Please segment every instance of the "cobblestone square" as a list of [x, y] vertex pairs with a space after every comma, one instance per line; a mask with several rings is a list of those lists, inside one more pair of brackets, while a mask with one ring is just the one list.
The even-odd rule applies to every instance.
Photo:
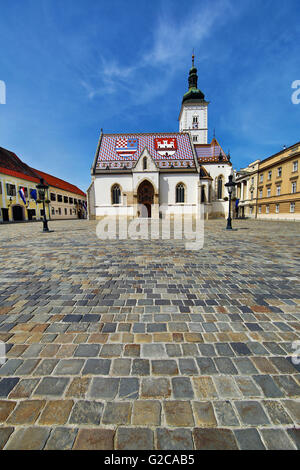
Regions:
[[0, 449], [164, 449], [168, 450], [229, 449], [300, 449], [300, 366], [295, 362], [296, 342], [300, 340], [299, 223], [246, 220], [233, 220], [235, 231], [225, 231], [225, 220], [206, 220], [204, 248], [198, 251], [187, 251], [183, 240], [99, 240], [96, 235], [96, 222], [82, 220], [49, 222], [51, 233], [42, 233], [40, 223], [0, 225], [0, 340], [6, 344], [6, 362], [0, 366]]

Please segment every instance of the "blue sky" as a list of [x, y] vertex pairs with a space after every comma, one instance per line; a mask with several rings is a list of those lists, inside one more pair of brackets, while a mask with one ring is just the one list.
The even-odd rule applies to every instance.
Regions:
[[17, 153], [27, 164], [67, 180], [86, 190], [90, 182], [90, 171], [101, 127], [106, 132], [149, 132], [178, 131], [178, 118], [182, 97], [187, 89], [187, 78], [194, 47], [199, 78], [198, 85], [210, 102], [208, 120], [210, 140], [215, 127], [217, 137], [226, 152], [229, 148], [234, 166], [237, 170], [257, 158], [264, 158], [300, 140], [300, 105], [291, 104], [292, 82], [300, 79], [300, 4], [299, 0], [117, 0], [0, 0], [0, 80], [5, 81], [7, 92], [6, 105], [0, 105], [0, 145]]

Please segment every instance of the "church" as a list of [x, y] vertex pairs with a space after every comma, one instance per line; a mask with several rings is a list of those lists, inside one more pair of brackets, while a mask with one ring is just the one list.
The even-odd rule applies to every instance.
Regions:
[[226, 155], [215, 137], [208, 143], [208, 102], [198, 86], [198, 76], [193, 57], [188, 79], [188, 90], [183, 96], [179, 117], [179, 132], [165, 133], [139, 133], [105, 134], [102, 130], [91, 170], [92, 181], [88, 191], [88, 210], [90, 219], [101, 219], [105, 216], [149, 217], [154, 218], [183, 214], [194, 214], [201, 204], [205, 218], [227, 217], [228, 208], [226, 183], [232, 171], [230, 156]]

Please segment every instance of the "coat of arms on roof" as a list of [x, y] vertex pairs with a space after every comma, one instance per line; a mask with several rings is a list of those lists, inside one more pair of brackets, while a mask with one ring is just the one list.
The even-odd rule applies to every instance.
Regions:
[[138, 147], [138, 139], [136, 138], [131, 138], [121, 137], [123, 138], [118, 138], [116, 141], [116, 152], [119, 156], [127, 158], [133, 156], [136, 151], [137, 153]]
[[155, 149], [159, 155], [164, 156], [170, 156], [176, 153], [177, 149], [178, 149], [177, 145], [177, 141], [176, 138], [155, 138]]

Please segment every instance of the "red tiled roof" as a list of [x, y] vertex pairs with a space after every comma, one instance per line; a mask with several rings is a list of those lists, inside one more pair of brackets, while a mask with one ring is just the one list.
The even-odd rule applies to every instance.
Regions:
[[27, 175], [23, 173], [5, 168], [1, 167], [0, 168], [0, 173], [5, 174], [18, 178], [26, 180], [37, 183], [39, 183], [39, 178]]
[[46, 182], [50, 185], [66, 191], [86, 197], [86, 194], [77, 187], [65, 181], [48, 174], [32, 168], [27, 165], [23, 162], [12, 152], [4, 148], [0, 147], [0, 173], [2, 173], [19, 178], [37, 183], [40, 183], [40, 178], [44, 178]]
[[77, 187], [65, 181], [55, 177], [51, 175], [32, 168], [32, 170], [36, 173], [47, 182], [48, 185], [51, 186], [70, 192], [86, 197], [86, 194]]
[[12, 176], [35, 182], [39, 182], [39, 178], [33, 170], [27, 165], [23, 162], [13, 153], [4, 148], [0, 147], [0, 172]]

